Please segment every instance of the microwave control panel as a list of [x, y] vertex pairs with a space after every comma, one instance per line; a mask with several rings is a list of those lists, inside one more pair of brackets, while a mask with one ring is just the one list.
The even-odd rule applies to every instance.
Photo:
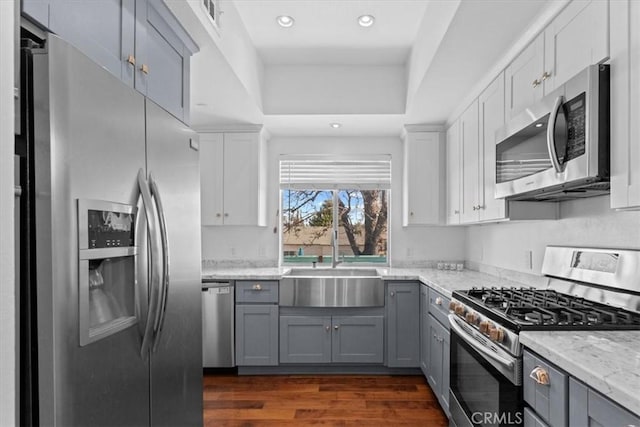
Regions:
[[564, 105], [565, 116], [567, 121], [567, 137], [566, 152], [564, 156], [559, 155], [560, 161], [565, 163], [586, 153], [586, 109], [585, 105], [586, 101], [586, 95], [584, 92], [568, 101]]

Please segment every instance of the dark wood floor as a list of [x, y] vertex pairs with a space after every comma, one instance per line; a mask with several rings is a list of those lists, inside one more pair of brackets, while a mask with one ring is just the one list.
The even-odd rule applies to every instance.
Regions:
[[448, 426], [448, 421], [423, 376], [245, 376], [205, 374], [204, 383], [204, 426], [213, 426], [389, 426]]

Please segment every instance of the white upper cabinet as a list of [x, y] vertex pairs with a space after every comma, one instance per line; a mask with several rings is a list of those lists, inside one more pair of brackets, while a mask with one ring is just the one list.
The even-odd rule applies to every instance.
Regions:
[[460, 129], [460, 121], [456, 120], [448, 129], [446, 133], [446, 223], [449, 225], [459, 225], [461, 220], [460, 211], [461, 189], [461, 174]]
[[460, 213], [461, 217], [461, 223], [470, 223], [479, 221], [479, 211], [481, 206], [479, 202], [479, 186], [481, 181], [479, 164], [481, 161], [479, 147], [478, 101], [476, 99], [465, 111], [459, 119], [460, 125], [460, 145], [462, 153], [461, 157], [462, 161], [461, 168], [462, 181]]
[[506, 89], [507, 121], [538, 100], [544, 95], [541, 79], [544, 67], [544, 36], [542, 33], [526, 47], [512, 62], [505, 70]]
[[545, 30], [520, 53], [505, 70], [506, 90], [506, 116], [508, 121], [527, 107], [562, 84], [589, 65], [604, 62], [609, 58], [609, 0], [574, 0], [549, 24]]
[[557, 16], [545, 30], [545, 62], [543, 76], [545, 72], [549, 75], [544, 82], [545, 94], [552, 91], [589, 65], [601, 63], [609, 58], [609, 0], [574, 0]]
[[611, 207], [619, 209], [632, 208], [636, 209], [640, 208], [640, 83], [640, 2], [633, 0], [616, 0], [611, 3], [611, 148]]
[[418, 225], [440, 225], [444, 223], [445, 193], [445, 174], [444, 167], [445, 157], [444, 136], [442, 132], [436, 131], [408, 131], [405, 136], [404, 141], [403, 201], [403, 226]]
[[227, 225], [266, 226], [265, 210], [264, 167], [264, 141], [260, 132], [236, 132], [232, 133], [200, 133], [201, 214], [202, 225]]
[[479, 112], [479, 143], [480, 157], [479, 165], [480, 171], [479, 208], [479, 220], [484, 221], [503, 219], [506, 215], [506, 203], [504, 199], [495, 199], [496, 171], [496, 142], [495, 131], [505, 124], [505, 93], [504, 76], [502, 72], [480, 95], [478, 100]]

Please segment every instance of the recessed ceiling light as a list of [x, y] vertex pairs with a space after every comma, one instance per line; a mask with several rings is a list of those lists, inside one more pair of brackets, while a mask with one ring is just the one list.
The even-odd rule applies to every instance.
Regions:
[[294, 19], [290, 16], [286, 15], [281, 15], [276, 18], [277, 23], [281, 26], [281, 27], [286, 28], [292, 27], [294, 23]]
[[375, 20], [374, 16], [370, 15], [363, 15], [358, 18], [358, 24], [363, 27], [368, 27], [372, 26]]
[[329, 124], [329, 126], [332, 128], [337, 129], [343, 126], [342, 125], [342, 124], [337, 122], [334, 122]]

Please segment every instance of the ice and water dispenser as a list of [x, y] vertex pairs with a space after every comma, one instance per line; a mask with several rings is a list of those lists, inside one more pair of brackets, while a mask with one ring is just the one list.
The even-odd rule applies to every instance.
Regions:
[[137, 208], [129, 205], [95, 200], [78, 200], [79, 272], [79, 321], [80, 345], [84, 346], [123, 330], [137, 323], [135, 306], [136, 270], [136, 258], [138, 251], [135, 245], [135, 227]]

